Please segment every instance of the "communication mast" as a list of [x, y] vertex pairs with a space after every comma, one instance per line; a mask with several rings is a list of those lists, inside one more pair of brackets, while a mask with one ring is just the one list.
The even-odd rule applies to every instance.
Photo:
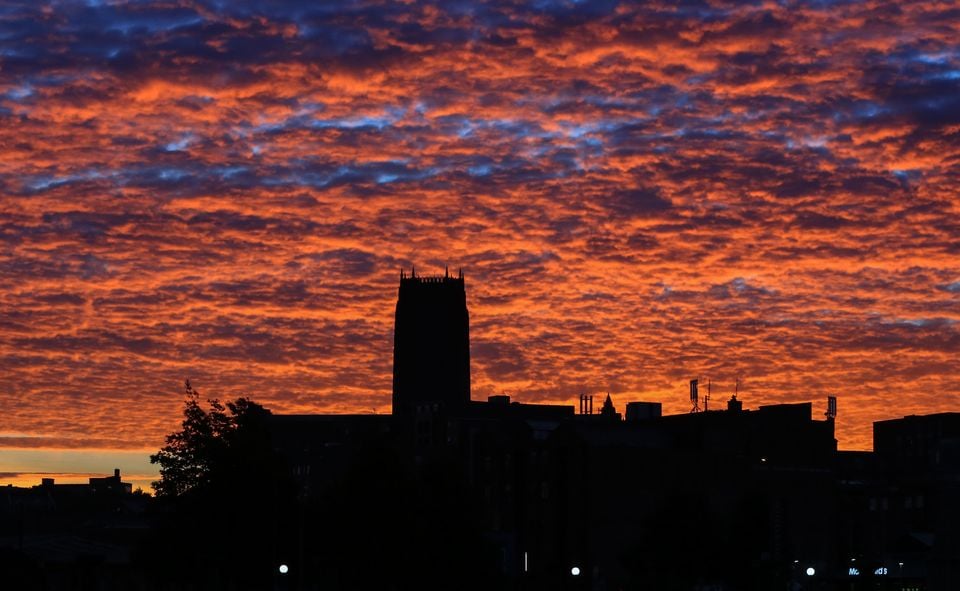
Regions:
[[695, 413], [702, 412], [699, 406], [698, 379], [693, 379], [689, 381], [690, 387], [690, 400], [692, 404], [692, 408], [690, 412]]
[[836, 396], [829, 396], [827, 410], [825, 414], [828, 420], [834, 420], [837, 415], [837, 400]]
[[739, 388], [741, 384], [740, 376], [738, 375], [735, 382], [735, 392], [727, 403], [727, 411], [737, 413], [741, 412], [743, 407], [742, 402], [737, 399], [739, 392]]

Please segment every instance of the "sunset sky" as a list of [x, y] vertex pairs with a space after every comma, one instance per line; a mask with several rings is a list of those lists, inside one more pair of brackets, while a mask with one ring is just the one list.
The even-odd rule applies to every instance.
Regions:
[[687, 412], [687, 380], [712, 380], [714, 405], [722, 405], [741, 376], [744, 406], [811, 400], [820, 419], [829, 394], [839, 397], [837, 433], [841, 449], [870, 449], [872, 421], [960, 408], [960, 2], [574, 2], [371, 2], [297, 3], [173, 2], [121, 4], [91, 2], [3, 2], [0, 16], [0, 482], [37, 483], [41, 473], [108, 474], [117, 466], [143, 486], [153, 477], [147, 458], [179, 424], [186, 378], [206, 397], [249, 396], [277, 413], [390, 412], [393, 314], [401, 266], [425, 274], [463, 267], [471, 318], [473, 399], [504, 393], [520, 401], [576, 404], [578, 393], [611, 394], [619, 410], [630, 400], [662, 401], [666, 413]]

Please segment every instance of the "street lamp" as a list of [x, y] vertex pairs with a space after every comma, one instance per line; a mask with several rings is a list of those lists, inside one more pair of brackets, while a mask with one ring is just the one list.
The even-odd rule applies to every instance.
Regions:
[[807, 576], [813, 576], [817, 573], [814, 567], [808, 567], [805, 572]]
[[573, 566], [570, 571], [571, 575], [574, 576], [579, 576], [581, 572], [581, 569], [577, 566]]
[[289, 572], [289, 568], [287, 564], [280, 564], [278, 570], [280, 574], [286, 574]]

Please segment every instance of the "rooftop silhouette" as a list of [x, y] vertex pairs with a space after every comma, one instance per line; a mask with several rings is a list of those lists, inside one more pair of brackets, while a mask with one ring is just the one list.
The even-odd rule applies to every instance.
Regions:
[[[960, 572], [960, 413], [911, 416], [874, 424], [875, 452], [838, 452], [835, 436], [836, 398], [828, 397], [823, 413], [811, 402], [748, 407], [740, 390], [719, 409], [696, 379], [690, 381], [691, 413], [663, 415], [661, 402], [616, 399], [610, 394], [579, 393], [579, 406], [528, 404], [500, 395], [472, 401], [470, 389], [469, 315], [463, 273], [426, 276], [412, 272], [400, 276], [394, 340], [393, 412], [389, 415], [275, 415], [244, 399], [203, 412], [189, 381], [185, 431], [167, 439], [177, 445], [199, 435], [204, 456], [183, 456], [211, 467], [196, 473], [192, 464], [176, 465], [189, 480], [180, 493], [157, 499], [124, 530], [141, 532], [121, 539], [85, 531], [81, 554], [56, 557], [25, 542], [44, 510], [45, 531], [76, 534], [73, 516], [42, 500], [68, 490], [48, 481], [32, 489], [8, 489], [1, 508], [3, 558], [22, 589], [93, 584], [159, 589], [417, 589], [595, 590], [912, 589], [955, 591]], [[81, 486], [119, 508], [132, 495], [117, 473]]]
[[[883, 440], [875, 452], [839, 452], [834, 434], [836, 399], [826, 401], [826, 418], [817, 421], [812, 402], [745, 408], [742, 396], [734, 395], [721, 410], [710, 406], [696, 379], [691, 381], [692, 413], [663, 416], [660, 402], [626, 400], [624, 417], [609, 393], [595, 413], [592, 394], [581, 394], [579, 407], [519, 403], [503, 395], [471, 401], [469, 386], [469, 319], [463, 275], [422, 276], [401, 271], [395, 330], [393, 415], [274, 416], [276, 443], [284, 451], [306, 490], [317, 499], [344, 486], [384, 487], [384, 473], [355, 473], [379, 449], [377, 465], [416, 483], [418, 493], [430, 499], [454, 489], [461, 498], [460, 514], [444, 504], [443, 519], [469, 529], [494, 551], [474, 556], [474, 571], [491, 573], [498, 589], [858, 589], [886, 585], [898, 588], [950, 589], [958, 568], [957, 539], [949, 528], [960, 525], [949, 497], [960, 469], [960, 413], [914, 417], [877, 424]], [[436, 527], [431, 509], [408, 514], [410, 531], [392, 533], [402, 538], [420, 527]], [[434, 581], [436, 589], [467, 585], [470, 577], [454, 568]], [[415, 561], [409, 554], [436, 550], [437, 540], [422, 540], [395, 553]], [[398, 578], [388, 581], [398, 588], [418, 588], [428, 581]], [[920, 440], [926, 464], [904, 462], [904, 454], [919, 453]], [[848, 568], [853, 557], [861, 565], [855, 573]], [[397, 511], [413, 510], [394, 502]]]

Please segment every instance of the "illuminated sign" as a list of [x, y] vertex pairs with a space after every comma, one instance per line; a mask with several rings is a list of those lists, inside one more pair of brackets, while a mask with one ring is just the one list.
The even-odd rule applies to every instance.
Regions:
[[854, 567], [850, 567], [848, 570], [848, 575], [851, 576], [859, 576], [860, 573], [858, 569]]
[[883, 576], [888, 574], [888, 569], [885, 567], [878, 567], [874, 572], [875, 575]]

